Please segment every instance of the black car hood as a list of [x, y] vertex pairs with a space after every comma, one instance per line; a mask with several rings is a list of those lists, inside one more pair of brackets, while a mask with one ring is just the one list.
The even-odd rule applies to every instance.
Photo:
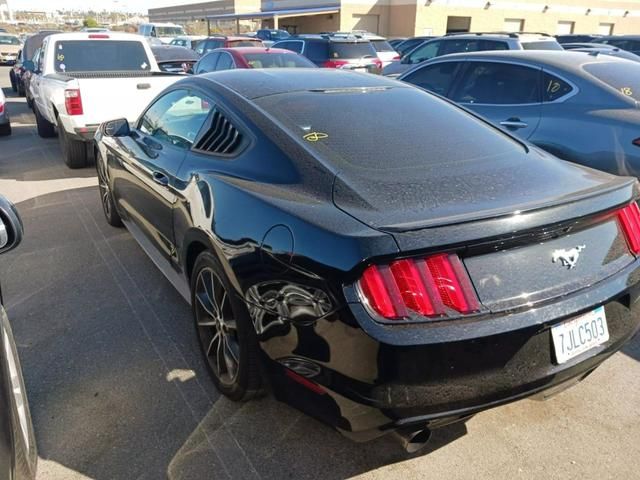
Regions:
[[489, 161], [478, 162], [473, 161], [434, 165], [401, 170], [337, 172], [333, 192], [334, 203], [337, 207], [373, 228], [390, 232], [402, 232], [496, 217], [569, 203], [630, 185], [635, 181], [627, 177], [618, 177], [560, 160], [533, 147], [529, 152], [509, 152], [503, 155], [492, 156]]

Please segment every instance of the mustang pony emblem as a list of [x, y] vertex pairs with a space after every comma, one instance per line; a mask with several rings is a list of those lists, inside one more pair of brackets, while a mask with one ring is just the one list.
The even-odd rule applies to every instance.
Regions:
[[585, 245], [581, 245], [568, 250], [562, 249], [556, 250], [552, 252], [552, 259], [553, 263], [560, 261], [562, 265], [568, 267], [568, 269], [572, 269], [575, 267], [580, 255], [580, 252], [584, 250], [586, 247]]

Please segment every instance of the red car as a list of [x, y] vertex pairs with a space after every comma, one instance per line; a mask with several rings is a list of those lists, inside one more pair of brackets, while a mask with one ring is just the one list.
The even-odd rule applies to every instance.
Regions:
[[223, 48], [217, 49], [203, 56], [193, 67], [193, 73], [198, 74], [231, 69], [266, 68], [317, 68], [316, 65], [305, 57], [289, 50], [281, 49], [249, 47], [240, 47], [238, 48]]

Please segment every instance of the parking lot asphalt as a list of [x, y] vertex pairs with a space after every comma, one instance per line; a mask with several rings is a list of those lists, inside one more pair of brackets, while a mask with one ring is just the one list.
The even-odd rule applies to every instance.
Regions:
[[189, 307], [144, 254], [126, 230], [109, 227], [102, 217], [94, 169], [70, 170], [63, 165], [57, 140], [38, 138], [33, 117], [24, 100], [10, 93], [7, 67], [0, 67], [0, 83], [9, 97], [8, 108], [13, 120], [13, 136], [0, 139], [0, 192], [15, 202], [25, 224], [25, 240], [16, 250], [0, 257], [0, 274], [5, 302], [21, 356], [40, 454], [39, 480], [99, 479], [301, 479], [305, 478], [466, 479], [640, 479], [640, 337], [633, 341], [580, 384], [544, 402], [525, 400], [477, 415], [465, 424], [436, 431], [426, 450], [408, 457], [390, 437], [365, 444], [354, 444], [328, 428], [269, 397], [239, 405], [219, 395], [209, 379], [199, 355]]

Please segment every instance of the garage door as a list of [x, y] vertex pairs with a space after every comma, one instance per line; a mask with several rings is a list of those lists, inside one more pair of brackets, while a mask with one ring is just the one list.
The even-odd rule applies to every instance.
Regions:
[[374, 33], [379, 34], [379, 15], [365, 14], [361, 15], [353, 14], [353, 18], [355, 22], [353, 30], [363, 30]]

